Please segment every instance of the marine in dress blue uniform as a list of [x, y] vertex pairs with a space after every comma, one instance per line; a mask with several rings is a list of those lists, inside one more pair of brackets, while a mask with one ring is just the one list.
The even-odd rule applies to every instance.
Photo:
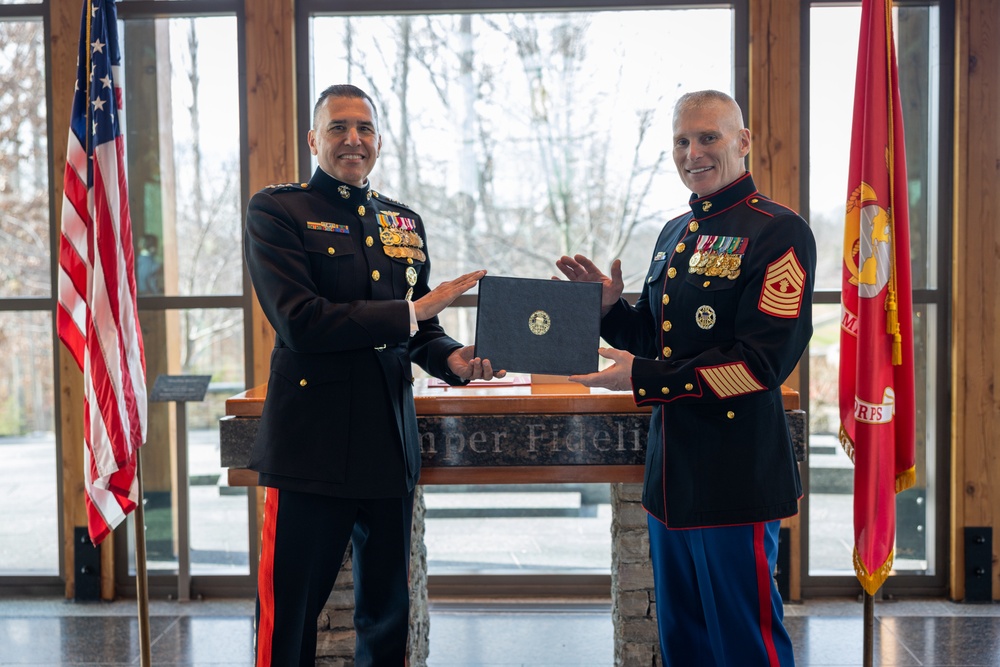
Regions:
[[[773, 579], [780, 519], [797, 514], [801, 483], [783, 408], [781, 385], [799, 361], [812, 333], [811, 305], [816, 258], [815, 240], [807, 224], [798, 214], [760, 194], [742, 163], [750, 144], [736, 105], [728, 96], [712, 91], [680, 99], [675, 117], [675, 160], [686, 184], [711, 194], [692, 194], [689, 212], [667, 223], [657, 239], [641, 296], [633, 307], [621, 298], [606, 306], [600, 334], [616, 350], [601, 353], [617, 363], [605, 373], [610, 379], [627, 371], [626, 388], [593, 375], [574, 378], [592, 386], [632, 389], [636, 404], [652, 406], [642, 497], [648, 518], [661, 649], [665, 665], [740, 666], [794, 664], [791, 643], [782, 623], [782, 604]], [[560, 268], [572, 279], [602, 279], [608, 285], [621, 279], [620, 262], [612, 266], [612, 277], [596, 275], [592, 263], [581, 256], [559, 260]]]
[[266, 397], [250, 462], [266, 492], [257, 599], [256, 665], [280, 667], [315, 664], [318, 617], [332, 590], [348, 540], [352, 541], [355, 596], [356, 666], [401, 667], [405, 661], [408, 624], [408, 572], [413, 493], [420, 471], [420, 452], [412, 385], [414, 363], [453, 385], [493, 375], [488, 363], [472, 357], [472, 351], [446, 335], [435, 314], [476, 282], [483, 272], [468, 274], [431, 291], [428, 281], [431, 263], [423, 220], [414, 210], [371, 189], [367, 178], [381, 147], [374, 104], [361, 90], [337, 85], [321, 94], [309, 143], [320, 164], [308, 183], [270, 185], [249, 201], [245, 234], [245, 252], [252, 281], [263, 311], [276, 333]]

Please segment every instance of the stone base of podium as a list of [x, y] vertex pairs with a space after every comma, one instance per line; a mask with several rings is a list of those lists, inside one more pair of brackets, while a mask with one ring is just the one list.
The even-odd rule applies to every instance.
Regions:
[[[649, 545], [645, 514], [641, 506], [641, 484], [613, 483], [611, 487], [612, 524], [612, 543], [611, 588], [615, 667], [660, 667], [652, 570], [649, 558]], [[353, 667], [355, 634], [353, 623], [354, 600], [350, 547], [332, 593], [319, 620], [316, 665], [324, 667]], [[427, 557], [424, 536], [425, 507], [422, 488], [418, 487], [414, 504], [414, 521], [411, 547], [410, 606], [410, 626], [408, 667], [426, 667], [429, 651], [429, 634], [430, 624], [427, 595]]]

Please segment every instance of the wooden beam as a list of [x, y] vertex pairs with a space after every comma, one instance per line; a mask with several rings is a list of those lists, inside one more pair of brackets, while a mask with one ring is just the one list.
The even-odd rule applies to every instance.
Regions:
[[[251, 194], [271, 183], [298, 181], [298, 144], [300, 140], [296, 117], [294, 0], [245, 0], [246, 81], [248, 154], [248, 181]], [[265, 382], [269, 375], [269, 361], [274, 342], [274, 331], [264, 315], [255, 294], [251, 294], [252, 304], [250, 327], [252, 351], [252, 373], [250, 381], [257, 384]], [[263, 508], [263, 492], [257, 492], [257, 526], [262, 526]], [[259, 548], [250, 555], [253, 560], [259, 552]]]
[[[60, 438], [57, 449], [60, 454], [63, 508], [61, 513], [63, 552], [62, 571], [65, 577], [65, 596], [72, 599], [75, 595], [75, 553], [74, 528], [88, 525], [84, 501], [83, 458], [83, 380], [81, 371], [65, 346], [58, 344], [55, 357], [59, 368], [59, 408]], [[52, 0], [49, 4], [50, 38], [48, 46], [51, 58], [50, 113], [54, 139], [49, 152], [53, 170], [53, 188], [57, 201], [61, 202], [69, 126], [76, 75], [76, 67], [81, 11], [79, 2], [72, 0]], [[104, 572], [105, 559], [111, 555], [108, 547], [102, 555], [102, 598], [110, 590], [113, 595], [113, 571]], [[61, 216], [61, 204], [57, 204], [56, 215]]]
[[[246, 34], [247, 98], [248, 172], [250, 191], [255, 192], [271, 183], [297, 181], [299, 177], [297, 147], [300, 140], [296, 119], [294, 0], [245, 0]], [[274, 330], [266, 320], [254, 294], [250, 327], [253, 349], [253, 382], [265, 382], [269, 373], [269, 356], [274, 343]]]
[[[1000, 49], [995, 34], [1000, 25], [1000, 6], [989, 0], [960, 0], [956, 1], [955, 75], [954, 194], [952, 224], [952, 395], [951, 558], [950, 581], [952, 598], [965, 598], [964, 528], [968, 526], [994, 526], [1000, 513], [1000, 453], [994, 443], [1000, 430], [1000, 379], [1000, 263], [1000, 232], [995, 221], [1000, 217], [1000, 194], [996, 186], [1000, 164], [1000, 128], [996, 125], [1000, 103]], [[993, 600], [1000, 599], [997, 559], [994, 555], [991, 575]], [[993, 554], [1000, 548], [1000, 531], [994, 531]]]
[[[798, 211], [801, 200], [800, 187], [801, 164], [800, 121], [803, 115], [800, 105], [801, 80], [800, 35], [801, 27], [799, 3], [790, 3], [785, 0], [749, 0], [749, 41], [749, 93], [750, 105], [746, 122], [751, 131], [750, 168], [759, 191], [776, 201]], [[783, 521], [781, 525], [790, 529], [790, 550], [789, 597], [793, 600], [801, 599], [802, 550], [801, 545], [801, 516], [797, 515]], [[786, 381], [787, 385], [797, 391], [801, 388], [797, 367]]]

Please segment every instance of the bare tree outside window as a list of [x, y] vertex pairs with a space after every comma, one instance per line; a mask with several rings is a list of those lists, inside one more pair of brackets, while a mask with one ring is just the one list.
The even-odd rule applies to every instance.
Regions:
[[37, 91], [45, 89], [44, 71], [43, 28], [41, 22], [0, 22], [0, 297], [48, 296], [51, 292], [50, 279], [47, 154], [45, 100]]
[[[47, 157], [48, 153], [45, 101], [37, 92], [45, 89], [44, 70], [43, 27], [41, 21], [19, 22], [0, 22], [0, 298], [44, 297], [51, 294]], [[53, 423], [51, 351], [45, 343], [51, 338], [51, 318], [40, 314], [9, 313], [0, 318], [0, 349], [4, 350], [0, 364], [0, 434], [22, 435], [26, 433], [50, 431]]]
[[[649, 251], [662, 224], [682, 210], [687, 197], [668, 158], [673, 99], [693, 87], [732, 88], [731, 53], [723, 48], [707, 65], [692, 66], [672, 36], [692, 31], [695, 20], [702, 38], [727, 46], [731, 40], [731, 10], [717, 10], [660, 11], [358, 17], [314, 17], [313, 30], [325, 38], [314, 42], [314, 88], [346, 80], [367, 89], [379, 104], [384, 146], [380, 164], [372, 176], [375, 186], [416, 208], [425, 219], [437, 278], [444, 279], [481, 266], [496, 274], [549, 278], [556, 256], [583, 251], [604, 266], [617, 256], [624, 260], [629, 289], [636, 290], [649, 260]], [[718, 26], [719, 35], [704, 36], [705, 27]], [[358, 41], [357, 33], [379, 35], [378, 39]]]
[[[177, 85], [185, 88], [183, 121], [178, 117], [175, 122], [187, 122], [187, 132], [180, 134], [175, 145], [178, 185], [177, 238], [183, 240], [184, 251], [178, 253], [179, 294], [239, 294], [241, 289], [240, 251], [240, 196], [238, 144], [234, 144], [230, 153], [207, 153], [202, 132], [202, 118], [216, 110], [210, 108], [219, 101], [218, 95], [203, 89], [201, 74], [203, 67], [211, 67], [211, 60], [203, 60], [203, 52], [212, 53], [212, 46], [202, 49], [198, 18], [172, 24], [173, 51], [178, 60]], [[182, 317], [183, 338], [182, 371], [190, 373], [219, 365], [212, 352], [225, 352], [216, 343], [221, 339], [229, 339], [242, 334], [242, 313], [234, 310], [206, 309], [185, 311]], [[242, 346], [233, 346], [234, 359], [242, 362]]]

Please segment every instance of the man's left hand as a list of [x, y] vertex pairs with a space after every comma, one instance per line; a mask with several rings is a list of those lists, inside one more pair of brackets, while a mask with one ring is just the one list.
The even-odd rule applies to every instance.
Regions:
[[602, 348], [598, 349], [600, 356], [612, 360], [614, 364], [605, 369], [595, 373], [580, 375], [572, 375], [568, 377], [568, 381], [577, 382], [586, 386], [603, 388], [618, 391], [625, 390], [630, 391], [632, 387], [631, 379], [634, 356], [629, 352], [612, 348]]
[[488, 380], [495, 378], [503, 378], [506, 374], [505, 370], [493, 370], [491, 363], [488, 359], [483, 359], [474, 356], [475, 352], [474, 346], [466, 346], [452, 352], [447, 361], [450, 371], [464, 380], [475, 380], [479, 379]]

